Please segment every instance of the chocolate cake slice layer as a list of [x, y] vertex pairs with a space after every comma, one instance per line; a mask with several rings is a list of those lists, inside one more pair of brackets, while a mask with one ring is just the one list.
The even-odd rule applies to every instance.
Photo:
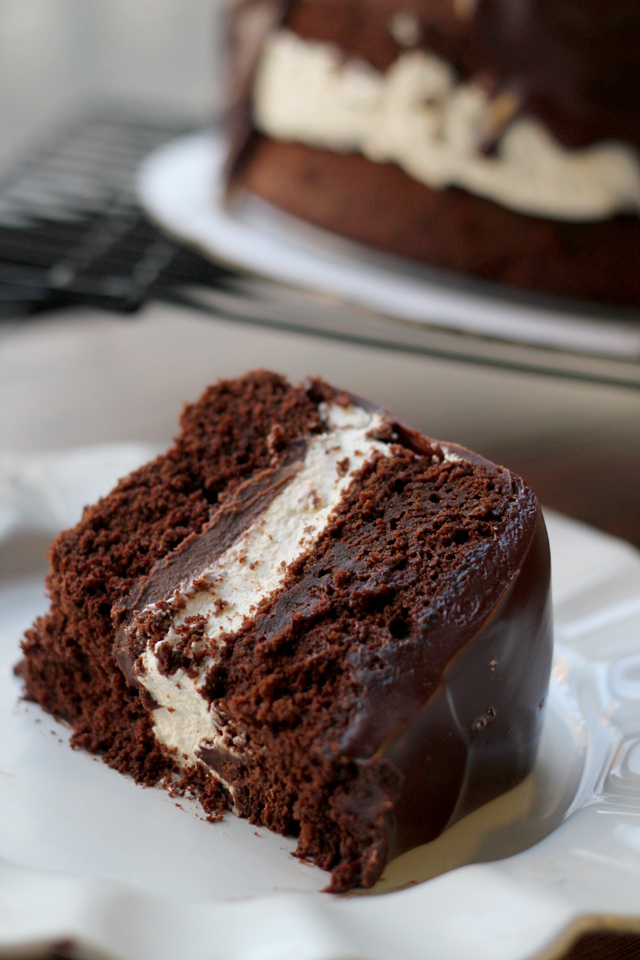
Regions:
[[389, 857], [436, 836], [450, 824], [527, 776], [536, 756], [550, 667], [549, 551], [537, 499], [520, 478], [461, 447], [426, 439], [386, 411], [316, 380], [294, 388], [275, 375], [259, 372], [213, 386], [183, 415], [183, 430], [170, 452], [126, 479], [54, 544], [49, 585], [52, 607], [31, 629], [24, 643], [26, 694], [74, 726], [74, 743], [103, 754], [107, 762], [147, 783], [163, 780], [173, 789], [191, 790], [213, 816], [227, 806], [240, 816], [298, 838], [298, 854], [332, 872], [331, 891], [375, 883]]

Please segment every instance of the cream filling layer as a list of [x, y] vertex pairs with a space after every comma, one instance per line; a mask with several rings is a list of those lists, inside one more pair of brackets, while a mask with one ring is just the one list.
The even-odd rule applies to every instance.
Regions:
[[[290, 565], [314, 546], [358, 471], [375, 455], [391, 456], [389, 446], [374, 438], [383, 423], [380, 416], [355, 406], [330, 405], [320, 409], [329, 431], [310, 440], [305, 457], [297, 473], [265, 511], [211, 567], [194, 582], [184, 582], [168, 601], [182, 598], [185, 603], [162, 640], [145, 649], [138, 679], [159, 705], [153, 712], [154, 733], [158, 741], [176, 750], [182, 764], [198, 761], [198, 748], [222, 746], [226, 751], [242, 753], [244, 744], [230, 730], [200, 692], [207, 670], [214, 664], [222, 647], [253, 613], [260, 602], [276, 593], [284, 583]], [[200, 646], [205, 654], [199, 665], [197, 677], [179, 669], [167, 676], [160, 673], [158, 657], [162, 644], [174, 645], [180, 638], [176, 628], [197, 614], [204, 617], [207, 625]], [[151, 604], [143, 614], [153, 613], [157, 605]]]
[[634, 148], [619, 142], [603, 142], [577, 151], [564, 148], [540, 122], [530, 117], [518, 117], [505, 125], [493, 156], [482, 152], [504, 102], [492, 101], [478, 84], [459, 82], [452, 67], [438, 56], [416, 49], [403, 53], [384, 76], [363, 61], [348, 59], [333, 45], [303, 40], [287, 30], [279, 30], [268, 37], [256, 74], [253, 95], [254, 121], [258, 129], [272, 137], [342, 152], [360, 152], [374, 162], [394, 162], [415, 179], [434, 189], [456, 186], [520, 212], [560, 220], [587, 221], [607, 218], [622, 212], [640, 212], [640, 158]]

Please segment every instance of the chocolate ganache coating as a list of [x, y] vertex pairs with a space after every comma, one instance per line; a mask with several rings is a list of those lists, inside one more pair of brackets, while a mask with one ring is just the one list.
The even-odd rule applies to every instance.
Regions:
[[[532, 768], [539, 743], [551, 661], [552, 631], [549, 592], [549, 552], [545, 528], [540, 513], [535, 511], [526, 548], [516, 547], [515, 530], [502, 558], [508, 567], [488, 569], [479, 557], [476, 572], [460, 588], [454, 616], [435, 609], [423, 624], [410, 655], [396, 655], [384, 677], [372, 672], [368, 684], [368, 695], [340, 746], [346, 754], [389, 761], [402, 775], [402, 788], [392, 808], [385, 808], [387, 858], [433, 839], [466, 814], [519, 783]], [[356, 794], [351, 800], [361, 817], [376, 816], [376, 800]], [[491, 603], [504, 585], [506, 568], [510, 570], [511, 580], [493, 609]]]
[[541, 118], [564, 145], [577, 147], [608, 139], [622, 140], [640, 149], [640, 4], [632, 0], [553, 0], [478, 0], [473, 24], [487, 66], [500, 82], [520, 94], [523, 108]]

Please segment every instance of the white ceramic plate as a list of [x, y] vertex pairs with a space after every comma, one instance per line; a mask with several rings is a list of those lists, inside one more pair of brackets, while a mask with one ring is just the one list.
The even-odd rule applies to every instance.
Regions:
[[558, 516], [549, 515], [557, 647], [540, 757], [532, 775], [518, 788], [462, 821], [437, 841], [391, 862], [373, 893], [336, 898], [320, 892], [328, 875], [291, 857], [294, 843], [228, 816], [222, 824], [206, 824], [194, 803], [173, 801], [161, 790], [141, 788], [86, 754], [68, 748], [68, 731], [34, 706], [20, 701], [20, 683], [13, 673], [22, 632], [44, 608], [42, 545], [59, 529], [76, 521], [82, 508], [156, 451], [133, 445], [89, 448], [32, 458], [3, 456], [0, 466], [0, 770], [0, 955], [29, 955], [43, 946], [72, 941], [79, 955], [136, 960], [399, 960], [517, 960], [560, 950], [577, 931], [606, 923], [640, 930], [640, 556], [632, 547]]
[[223, 168], [225, 149], [221, 136], [213, 133], [198, 133], [169, 143], [150, 156], [139, 169], [138, 192], [142, 204], [152, 218], [173, 235], [195, 245], [212, 258], [253, 273], [394, 318], [540, 348], [550, 348], [581, 354], [636, 362], [640, 356], [640, 330], [638, 324], [530, 304], [522, 296], [492, 293], [488, 286], [459, 280], [446, 282], [444, 275], [431, 277], [427, 270], [371, 252], [282, 213], [254, 197], [230, 213], [223, 205]]

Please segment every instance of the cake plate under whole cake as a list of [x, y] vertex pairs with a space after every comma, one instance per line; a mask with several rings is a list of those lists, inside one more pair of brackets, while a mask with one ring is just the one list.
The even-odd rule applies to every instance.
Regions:
[[160, 147], [141, 164], [138, 177], [138, 197], [148, 215], [167, 233], [192, 246], [213, 260], [240, 270], [236, 293], [199, 289], [190, 292], [194, 302], [248, 320], [391, 349], [618, 385], [640, 385], [640, 312], [572, 302], [531, 294], [429, 268], [369, 250], [288, 215], [247, 193], [229, 209], [224, 203], [224, 140], [218, 132], [201, 132], [182, 137]]
[[228, 815], [221, 824], [206, 823], [197, 804], [137, 785], [83, 752], [68, 749], [69, 731], [33, 705], [21, 701], [21, 683], [14, 673], [21, 633], [44, 607], [42, 547], [61, 528], [76, 522], [84, 505], [109, 490], [114, 481], [157, 452], [148, 446], [128, 445], [90, 447], [38, 456], [4, 454], [0, 460], [0, 707], [3, 736], [0, 741], [0, 808], [5, 826], [0, 843], [0, 954], [30, 956], [45, 948], [87, 957], [150, 960], [207, 958], [325, 960], [354, 957], [370, 960], [422, 960], [426, 952], [436, 960], [514, 960], [557, 956], [580, 932], [605, 926], [640, 931], [640, 721], [637, 706], [640, 695], [640, 554], [628, 545], [555, 514], [547, 515], [552, 554], [556, 652], [541, 749], [535, 770], [519, 787], [466, 818], [438, 839], [391, 862], [373, 890], [337, 898], [320, 892], [328, 875], [290, 856], [296, 843]]

